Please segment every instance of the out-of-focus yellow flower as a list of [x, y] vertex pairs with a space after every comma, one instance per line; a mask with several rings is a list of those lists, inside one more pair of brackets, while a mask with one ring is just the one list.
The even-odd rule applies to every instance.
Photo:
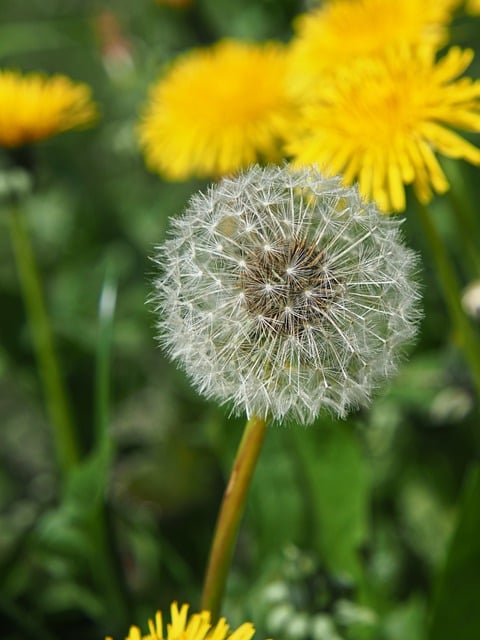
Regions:
[[156, 613], [155, 621], [149, 620], [149, 633], [144, 636], [138, 627], [132, 625], [126, 640], [244, 640], [250, 640], [254, 634], [254, 629], [252, 623], [244, 623], [237, 629], [229, 634], [229, 627], [224, 618], [220, 619], [216, 625], [212, 625], [210, 619], [210, 613], [206, 611], [188, 616], [188, 605], [184, 604], [179, 610], [176, 602], [171, 604], [171, 621], [167, 626], [166, 635], [164, 631], [161, 611]]
[[454, 9], [460, 0], [359, 0], [329, 0], [319, 8], [298, 17], [295, 23], [296, 36], [291, 40], [289, 62], [289, 83], [292, 93], [297, 97], [308, 97], [323, 81], [324, 77], [344, 65], [348, 65], [362, 57], [374, 55], [395, 44], [430, 44], [435, 46], [446, 41], [447, 27]]
[[15, 147], [38, 141], [70, 129], [87, 126], [93, 122], [97, 116], [97, 110], [91, 98], [91, 90], [88, 85], [74, 82], [67, 77], [60, 75], [48, 77], [40, 73], [22, 73], [9, 70], [0, 70], [0, 146]]
[[454, 158], [462, 158], [474, 164], [480, 164], [480, 150], [452, 131], [451, 127], [480, 132], [480, 82], [466, 77], [458, 79], [472, 60], [473, 51], [453, 48], [436, 63], [433, 49], [404, 48], [378, 59], [365, 59], [343, 71], [323, 87], [316, 104], [307, 105], [296, 129], [290, 131], [291, 138], [287, 148], [298, 164], [316, 163], [327, 173], [343, 173], [345, 182], [350, 183], [357, 179], [364, 197], [375, 199], [383, 211], [402, 211], [406, 207], [404, 185], [412, 183], [419, 199], [426, 203], [432, 198], [432, 189], [440, 194], [448, 189], [448, 183], [435, 155], [435, 151]]
[[279, 132], [281, 119], [286, 118], [290, 108], [284, 87], [285, 59], [284, 48], [279, 44], [269, 43], [261, 45], [230, 40], [224, 40], [211, 47], [190, 51], [179, 58], [153, 88], [139, 128], [140, 141], [145, 153], [147, 165], [168, 179], [184, 179], [191, 176], [218, 177], [235, 171], [257, 161], [274, 161], [280, 158]]
[[467, 12], [471, 14], [476, 15], [480, 14], [480, 0], [467, 0], [466, 3], [465, 8]]

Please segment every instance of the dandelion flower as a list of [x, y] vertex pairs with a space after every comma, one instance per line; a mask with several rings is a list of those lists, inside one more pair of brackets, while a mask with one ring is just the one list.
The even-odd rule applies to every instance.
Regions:
[[175, 601], [171, 606], [171, 621], [167, 626], [167, 632], [164, 634], [162, 615], [160, 611], [155, 615], [155, 621], [149, 620], [149, 633], [145, 636], [137, 626], [131, 626], [127, 640], [251, 640], [254, 634], [254, 629], [252, 623], [245, 623], [231, 633], [225, 619], [221, 618], [216, 625], [212, 625], [210, 612], [206, 611], [188, 616], [188, 604], [183, 604], [180, 609]]
[[480, 0], [467, 0], [466, 3], [465, 8], [467, 13], [469, 13], [473, 15], [479, 15], [480, 13]]
[[317, 9], [302, 15], [295, 22], [296, 34], [290, 45], [289, 83], [294, 94], [298, 96], [309, 95], [316, 90], [325, 77], [342, 66], [348, 65], [360, 58], [379, 54], [389, 47], [398, 43], [409, 44], [423, 43], [435, 46], [444, 42], [447, 36], [447, 27], [453, 11], [459, 0], [425, 0], [421, 3], [417, 0], [330, 0]]
[[394, 371], [399, 347], [415, 333], [417, 291], [412, 279], [416, 256], [401, 244], [398, 220], [380, 215], [374, 204], [364, 203], [355, 187], [343, 187], [339, 177], [323, 178], [313, 167], [294, 171], [287, 167], [253, 167], [234, 178], [225, 178], [206, 193], [194, 196], [182, 218], [173, 220], [171, 234], [155, 255], [164, 272], [155, 282], [154, 300], [157, 306], [160, 340], [172, 358], [177, 359], [201, 394], [232, 404], [233, 411], [275, 420], [288, 418], [308, 425], [324, 407], [343, 417], [349, 408], [366, 402], [373, 388]]
[[91, 99], [91, 90], [88, 85], [74, 82], [67, 77], [60, 75], [48, 77], [40, 73], [23, 73], [7, 70], [0, 70], [0, 146], [9, 147], [16, 147], [41, 140], [70, 129], [87, 126], [93, 122], [97, 115], [97, 110]]
[[318, 163], [321, 168], [331, 174], [343, 173], [347, 185], [358, 179], [363, 197], [375, 199], [383, 211], [403, 211], [406, 206], [404, 185], [413, 183], [417, 197], [425, 204], [432, 198], [432, 190], [441, 194], [450, 187], [434, 153], [456, 158], [462, 158], [474, 164], [480, 164], [480, 150], [453, 131], [451, 127], [480, 132], [480, 81], [459, 77], [473, 59], [472, 51], [452, 48], [436, 63], [432, 49], [403, 49], [381, 59], [358, 62], [325, 86], [316, 103], [305, 106], [296, 130], [291, 131], [287, 150], [298, 164]]
[[285, 61], [283, 46], [272, 43], [262, 45], [226, 40], [208, 48], [194, 50], [181, 56], [153, 88], [139, 129], [140, 141], [145, 153], [147, 165], [168, 179], [181, 180], [192, 176], [217, 177], [233, 172], [256, 161], [274, 161], [280, 158], [279, 134], [281, 121], [290, 110], [283, 85]]

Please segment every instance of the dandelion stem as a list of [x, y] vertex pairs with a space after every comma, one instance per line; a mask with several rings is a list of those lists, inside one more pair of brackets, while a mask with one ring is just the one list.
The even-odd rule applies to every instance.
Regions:
[[20, 208], [16, 205], [11, 207], [9, 214], [11, 236], [19, 278], [31, 332], [39, 373], [42, 383], [48, 412], [53, 430], [58, 462], [61, 474], [65, 477], [79, 459], [79, 449], [69, 408], [66, 391], [57, 358], [49, 320], [44, 301], [40, 278], [25, 222]]
[[448, 192], [451, 207], [454, 211], [457, 227], [464, 249], [465, 257], [469, 264], [470, 276], [474, 278], [480, 277], [480, 257], [478, 253], [478, 242], [476, 242], [480, 231], [476, 213], [473, 209], [471, 203], [468, 198], [467, 188], [464, 178], [458, 169], [450, 181], [451, 187]]
[[218, 619], [226, 583], [227, 576], [240, 523], [243, 513], [250, 484], [266, 433], [267, 421], [254, 415], [246, 424], [244, 433], [237, 452], [227, 487], [226, 487], [215, 530], [205, 579], [202, 600], [202, 608], [210, 611], [214, 621]]
[[472, 204], [475, 200], [472, 196], [471, 189], [466, 177], [464, 165], [456, 159], [447, 158], [443, 158], [442, 166], [447, 176], [450, 187], [447, 193], [451, 208], [453, 210], [457, 228], [463, 244], [465, 257], [469, 263], [470, 271], [470, 277], [475, 278], [480, 277], [480, 256], [478, 252], [478, 243], [476, 240], [480, 233], [480, 224], [475, 206]]
[[465, 358], [469, 365], [478, 397], [480, 397], [480, 345], [471, 325], [461, 306], [461, 295], [460, 288], [456, 274], [452, 266], [444, 244], [431, 220], [429, 211], [424, 205], [418, 203], [419, 217], [435, 263], [437, 275], [449, 313], [455, 329], [458, 343], [464, 354]]
[[104, 593], [109, 609], [116, 612], [119, 624], [126, 627], [131, 612], [131, 604], [119, 553], [111, 511], [106, 499], [110, 469], [114, 451], [114, 443], [109, 433], [110, 413], [112, 347], [117, 294], [117, 285], [113, 264], [108, 261], [99, 301], [95, 377], [95, 418], [94, 445], [91, 458], [98, 464], [96, 475], [96, 485], [99, 492], [99, 499], [93, 512], [95, 520], [92, 530], [93, 545], [94, 549], [92, 570], [100, 592]]

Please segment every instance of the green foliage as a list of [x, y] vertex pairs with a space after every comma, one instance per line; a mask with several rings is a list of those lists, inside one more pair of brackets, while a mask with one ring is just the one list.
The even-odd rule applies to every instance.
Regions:
[[480, 598], [479, 568], [480, 564], [480, 471], [478, 463], [474, 463], [467, 478], [457, 526], [451, 541], [443, 570], [440, 574], [439, 582], [428, 639], [443, 640], [454, 636], [460, 640], [473, 640], [478, 637], [479, 627], [478, 603]]
[[[198, 181], [170, 185], [146, 170], [134, 137], [137, 118], [151, 81], [179, 51], [225, 36], [287, 39], [302, 3], [290, 0], [200, 1], [183, 10], [151, 2], [107, 2], [130, 54], [122, 60], [108, 57], [97, 22], [100, 4], [91, 0], [37, 0], [26, 3], [2, 0], [0, 10], [0, 66], [65, 73], [90, 84], [103, 114], [95, 129], [61, 135], [35, 147], [33, 183], [13, 168], [9, 154], [0, 149], [0, 625], [2, 640], [94, 640], [109, 634], [124, 637], [130, 624], [143, 624], [159, 606], [167, 609], [173, 599], [199, 605], [202, 580], [216, 515], [243, 423], [195, 395], [185, 378], [155, 345], [154, 317], [148, 304], [153, 246], [164, 238], [168, 217], [180, 213], [191, 194], [205, 184]], [[232, 626], [250, 618], [257, 627], [257, 636], [291, 640], [478, 640], [480, 631], [480, 475], [477, 467], [479, 419], [471, 376], [461, 354], [436, 281], [436, 272], [413, 206], [408, 207], [404, 228], [408, 243], [420, 253], [425, 313], [420, 338], [389, 389], [379, 390], [370, 410], [356, 413], [343, 423], [324, 417], [310, 428], [270, 427], [251, 491], [229, 581], [225, 611]], [[83, 460], [61, 484], [8, 234], [7, 203], [13, 192], [21, 196], [79, 434]], [[464, 285], [478, 277], [474, 257], [466, 255], [465, 237], [451, 204], [466, 199], [474, 208], [479, 196], [478, 170], [456, 163], [446, 168], [455, 184], [451, 199], [440, 197], [432, 205], [435, 223]], [[478, 18], [460, 18], [451, 36], [478, 48]], [[116, 304], [99, 317], [101, 291], [116, 295]], [[467, 234], [476, 238], [478, 219]]]
[[338, 421], [331, 420], [317, 426], [322, 431], [317, 438], [308, 440], [308, 434], [297, 430], [294, 435], [295, 447], [299, 453], [299, 465], [303, 470], [305, 477], [305, 492], [308, 497], [308, 505], [303, 508], [311, 510], [310, 544], [325, 560], [327, 567], [334, 573], [352, 575], [357, 581], [362, 576], [361, 551], [366, 542], [368, 533], [368, 508], [369, 486], [366, 462], [352, 429]]

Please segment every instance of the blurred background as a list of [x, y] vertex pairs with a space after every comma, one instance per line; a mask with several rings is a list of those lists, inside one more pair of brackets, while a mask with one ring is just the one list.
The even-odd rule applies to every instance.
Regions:
[[[35, 187], [26, 199], [26, 216], [85, 455], [94, 446], [98, 387], [99, 301], [106, 277], [116, 284], [117, 302], [111, 332], [110, 447], [107, 472], [95, 458], [88, 459], [65, 492], [61, 492], [51, 438], [5, 220], [0, 211], [0, 633], [2, 640], [92, 640], [110, 634], [122, 639], [133, 622], [142, 626], [157, 608], [168, 609], [171, 601], [189, 602], [196, 611], [215, 518], [243, 423], [198, 396], [156, 345], [153, 310], [146, 304], [156, 268], [151, 259], [155, 245], [163, 240], [169, 216], [180, 214], [191, 194], [208, 183], [196, 180], [169, 184], [146, 170], [134, 132], [150, 86], [170, 59], [193, 46], [208, 44], [227, 36], [249, 40], [290, 39], [293, 17], [309, 6], [296, 0], [186, 0], [182, 1], [0, 0], [0, 67], [65, 74], [91, 86], [102, 116], [91, 130], [66, 133], [34, 146]], [[393, 383], [376, 398], [371, 409], [355, 413], [344, 423], [323, 416], [309, 429], [293, 426], [270, 428], [253, 484], [231, 574], [224, 611], [231, 626], [253, 620], [258, 637], [282, 640], [430, 640], [480, 638], [480, 492], [476, 469], [480, 429], [472, 382], [453, 334], [419, 222], [411, 206], [404, 227], [408, 244], [421, 253], [425, 312], [420, 337]], [[434, 201], [435, 220], [465, 286], [479, 276], [466, 267], [460, 233], [453, 223], [447, 196]], [[480, 48], [480, 19], [458, 10], [451, 27], [451, 43]], [[477, 168], [451, 163], [450, 168], [475, 207], [480, 195]], [[0, 175], [8, 166], [8, 156], [0, 149]], [[477, 58], [468, 74], [479, 78], [480, 64]], [[97, 517], [105, 491], [108, 506]]]

